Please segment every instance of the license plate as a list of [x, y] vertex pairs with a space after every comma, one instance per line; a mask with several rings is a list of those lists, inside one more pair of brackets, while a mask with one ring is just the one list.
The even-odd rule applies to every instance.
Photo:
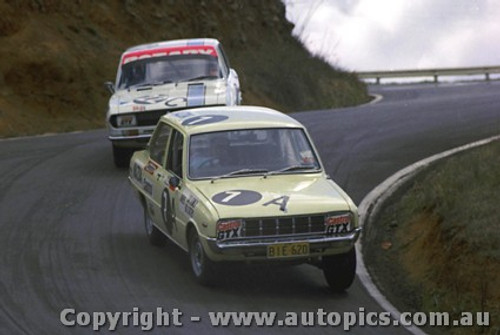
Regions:
[[300, 243], [289, 243], [275, 244], [267, 246], [267, 258], [278, 258], [293, 257], [300, 256], [309, 255], [309, 243], [305, 242]]

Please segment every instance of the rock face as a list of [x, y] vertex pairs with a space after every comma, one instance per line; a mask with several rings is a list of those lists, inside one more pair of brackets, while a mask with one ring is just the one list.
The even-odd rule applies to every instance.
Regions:
[[244, 104], [264, 105], [280, 109], [285, 112], [352, 105], [367, 99], [365, 86], [352, 74], [342, 72], [311, 56], [291, 34], [292, 26], [285, 18], [285, 7], [279, 0], [258, 0], [254, 1], [236, 0], [192, 0], [124, 1], [112, 0], [94, 1], [20, 0], [0, 3], [0, 137], [104, 127], [104, 117], [109, 96], [103, 85], [103, 81], [113, 81], [119, 57], [125, 48], [133, 45], [169, 39], [203, 37], [218, 38], [224, 45], [232, 66], [237, 70], [242, 84]]

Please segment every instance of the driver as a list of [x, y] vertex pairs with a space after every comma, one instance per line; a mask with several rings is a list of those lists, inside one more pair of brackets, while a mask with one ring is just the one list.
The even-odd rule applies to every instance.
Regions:
[[208, 168], [212, 171], [217, 170], [226, 166], [229, 159], [229, 151], [230, 145], [226, 135], [212, 135], [209, 144], [208, 148], [202, 147], [197, 148], [190, 156], [190, 170], [193, 175], [202, 176], [204, 175], [203, 170]]
[[209, 67], [208, 76], [211, 77], [219, 78], [219, 68], [217, 63], [215, 62], [211, 62], [209, 65]]

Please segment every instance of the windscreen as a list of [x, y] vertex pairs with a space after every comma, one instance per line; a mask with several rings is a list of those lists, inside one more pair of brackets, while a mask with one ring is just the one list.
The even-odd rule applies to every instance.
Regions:
[[169, 83], [176, 83], [184, 81], [221, 78], [221, 72], [219, 66], [217, 57], [211, 55], [195, 54], [189, 54], [185, 55], [177, 55], [161, 57], [150, 57], [129, 62], [122, 65], [121, 74], [119, 81], [118, 88], [123, 89], [140, 86], [155, 85], [159, 85]]
[[320, 166], [312, 147], [303, 130], [299, 128], [274, 128], [270, 129], [235, 130], [230, 131], [206, 133], [194, 135], [190, 138], [188, 162], [189, 166], [189, 175], [191, 179], [203, 178], [226, 177], [238, 175], [293, 173], [309, 172], [318, 170]]

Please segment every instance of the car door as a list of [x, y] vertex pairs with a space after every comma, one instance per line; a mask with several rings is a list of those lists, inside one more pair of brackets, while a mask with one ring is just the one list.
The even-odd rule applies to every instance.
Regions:
[[164, 167], [161, 168], [160, 184], [162, 187], [161, 194], [159, 194], [159, 200], [161, 217], [161, 221], [166, 232], [172, 239], [177, 240], [180, 235], [177, 219], [178, 195], [183, 177], [183, 170], [184, 138], [183, 134], [174, 128], [171, 134], [169, 143], [167, 149], [166, 161]]
[[164, 231], [161, 210], [161, 205], [160, 201], [164, 186], [165, 173], [163, 167], [166, 161], [167, 151], [167, 146], [172, 133], [172, 127], [165, 123], [160, 122], [154, 132], [148, 146], [149, 158], [143, 167], [142, 180], [143, 189], [146, 195], [147, 209], [151, 217], [158, 227]]

